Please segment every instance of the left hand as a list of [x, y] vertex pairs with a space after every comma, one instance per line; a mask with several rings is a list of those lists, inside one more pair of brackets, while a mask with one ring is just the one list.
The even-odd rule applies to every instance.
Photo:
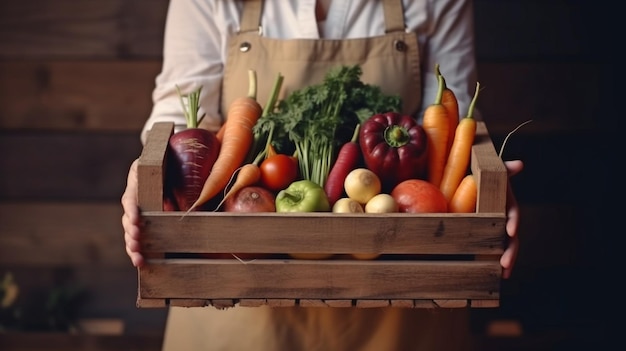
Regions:
[[508, 237], [508, 245], [503, 254], [500, 260], [500, 263], [503, 268], [502, 278], [506, 279], [510, 278], [514, 264], [516, 260], [519, 248], [519, 240], [517, 234], [519, 224], [520, 214], [518, 204], [514, 193], [510, 183], [510, 178], [522, 171], [524, 166], [522, 160], [513, 160], [505, 162], [509, 179], [507, 190], [506, 209], [507, 215], [506, 230]]

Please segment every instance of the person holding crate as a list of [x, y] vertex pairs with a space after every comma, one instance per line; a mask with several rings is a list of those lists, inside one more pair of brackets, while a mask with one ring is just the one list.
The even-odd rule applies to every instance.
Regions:
[[[363, 69], [362, 81], [380, 86], [386, 93], [399, 95], [403, 102], [403, 113], [410, 114], [419, 120], [426, 106], [435, 99], [437, 88], [435, 65], [439, 64], [448, 86], [457, 95], [461, 117], [468, 108], [477, 80], [473, 32], [473, 4], [471, 0], [359, 0], [343, 1], [317, 0], [254, 0], [240, 1], [218, 0], [170, 0], [165, 30], [163, 67], [153, 92], [154, 107], [141, 133], [141, 141], [145, 142], [147, 132], [155, 122], [174, 122], [177, 130], [186, 126], [176, 87], [186, 92], [202, 85], [201, 114], [206, 114], [200, 126], [214, 132], [220, 128], [230, 102], [247, 90], [247, 71], [254, 68], [258, 75], [258, 101], [265, 102], [277, 73], [284, 75], [283, 88], [288, 91], [319, 82], [328, 69], [339, 64], [360, 64]], [[429, 310], [394, 308], [304, 308], [236, 307], [223, 310], [212, 308], [172, 308], [169, 312], [163, 350], [281, 350], [430, 350], [434, 349], [463, 350], [471, 345], [468, 315], [465, 309], [433, 312]], [[127, 186], [121, 200], [124, 211], [122, 218], [127, 253], [133, 265], [140, 268], [145, 262], [139, 250], [141, 213], [137, 205], [137, 160], [129, 170]], [[510, 241], [501, 259], [504, 279], [510, 276], [518, 251], [517, 229], [520, 211], [510, 188], [507, 199], [507, 231]], [[505, 162], [510, 177], [519, 173], [524, 166], [520, 160]]]

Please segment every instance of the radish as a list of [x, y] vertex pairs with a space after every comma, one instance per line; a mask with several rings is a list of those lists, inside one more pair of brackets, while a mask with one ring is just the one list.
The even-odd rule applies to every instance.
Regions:
[[187, 128], [172, 135], [169, 140], [170, 154], [168, 169], [169, 178], [168, 182], [171, 187], [178, 210], [188, 211], [197, 199], [212, 168], [218, 156], [221, 144], [214, 133], [198, 127], [199, 100], [202, 87], [184, 96], [177, 87], [187, 124]]
[[357, 124], [351, 140], [344, 144], [341, 148], [334, 164], [329, 174], [326, 182], [324, 188], [329, 200], [330, 205], [333, 206], [344, 194], [344, 183], [347, 176], [351, 171], [358, 167], [361, 160], [361, 153], [360, 146], [357, 141], [361, 125]]

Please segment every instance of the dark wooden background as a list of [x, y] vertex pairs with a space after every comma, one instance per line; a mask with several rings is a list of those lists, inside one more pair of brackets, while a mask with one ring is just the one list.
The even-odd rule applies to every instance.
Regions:
[[[122, 212], [119, 203], [129, 164], [141, 151], [138, 134], [150, 110], [152, 88], [161, 64], [162, 36], [167, 0], [33, 0], [0, 2], [0, 275], [11, 270], [22, 287], [22, 298], [31, 298], [56, 285], [75, 284], [89, 292], [78, 313], [83, 318], [113, 318], [123, 321], [129, 344], [137, 336], [149, 341], [135, 349], [155, 349], [163, 332], [166, 310], [136, 309], [136, 273], [125, 254], [120, 219]], [[622, 149], [618, 140], [623, 121], [617, 82], [622, 73], [612, 48], [617, 47], [615, 12], [607, 1], [543, 0], [475, 0], [476, 31], [481, 91], [479, 105], [498, 149], [507, 133], [526, 120], [533, 119], [509, 140], [504, 159], [523, 158], [527, 169], [513, 181], [523, 214], [520, 232], [521, 250], [513, 279], [504, 282], [501, 308], [474, 312], [478, 334], [489, 320], [515, 320], [523, 327], [523, 335], [510, 339], [489, 339], [484, 348], [519, 350], [573, 349], [605, 338], [604, 312], [611, 300], [611, 278], [603, 274], [612, 263], [608, 250], [618, 235], [607, 219], [616, 218], [609, 196], [618, 194], [616, 163]]]

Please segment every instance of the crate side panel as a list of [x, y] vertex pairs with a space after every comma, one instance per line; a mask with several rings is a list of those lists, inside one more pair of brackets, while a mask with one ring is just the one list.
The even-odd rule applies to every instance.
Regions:
[[416, 261], [394, 262], [351, 262], [292, 260], [260, 260], [245, 264], [231, 260], [150, 260], [146, 266], [140, 269], [141, 278], [140, 294], [141, 298], [245, 299], [259, 298], [275, 299], [498, 299], [501, 267], [497, 261], [455, 262], [451, 261], [439, 262]]
[[173, 132], [174, 128], [173, 123], [156, 123], [149, 132], [146, 142], [138, 161], [137, 171], [138, 175], [138, 199], [140, 208], [145, 211], [149, 210], [156, 211], [163, 211], [164, 178], [166, 163], [166, 155], [168, 147], [169, 139]]
[[451, 214], [414, 216], [405, 214], [368, 215], [342, 215], [306, 213], [298, 214], [236, 214], [224, 213], [202, 214], [198, 213], [190, 214], [181, 219], [181, 213], [145, 213], [145, 238], [142, 242], [142, 251], [147, 252], [195, 252], [220, 253], [237, 252], [260, 253], [352, 253], [473, 254], [502, 254], [505, 225], [505, 214], [479, 214], [463, 215]]
[[471, 158], [471, 169], [477, 183], [478, 188], [477, 207], [477, 212], [487, 212], [504, 213], [506, 208], [507, 174], [505, 166], [495, 150], [493, 143], [489, 136], [487, 128], [484, 122], [478, 122], [476, 136], [472, 149]]

